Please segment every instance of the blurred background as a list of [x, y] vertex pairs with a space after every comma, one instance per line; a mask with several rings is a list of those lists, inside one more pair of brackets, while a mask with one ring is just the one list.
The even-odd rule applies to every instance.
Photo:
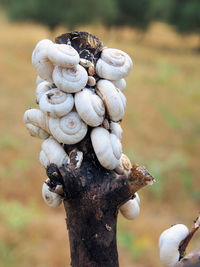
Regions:
[[[24, 110], [35, 106], [36, 74], [31, 64], [32, 51], [39, 40], [45, 38], [53, 39], [58, 35], [71, 30], [88, 31], [101, 39], [106, 46], [121, 49], [131, 56], [135, 65], [131, 74], [127, 79], [127, 88], [125, 92], [127, 99], [126, 115], [122, 123], [123, 131], [123, 149], [133, 163], [144, 164], [156, 178], [156, 183], [151, 187], [147, 187], [140, 191], [141, 203], [141, 215], [134, 221], [127, 221], [119, 214], [118, 227], [118, 242], [120, 267], [159, 267], [158, 240], [160, 233], [172, 224], [181, 223], [191, 226], [200, 209], [200, 138], [200, 53], [200, 0], [194, 0], [100, 0], [16, 0], [0, 0], [0, 149], [1, 153], [0, 170], [0, 266], [7, 267], [55, 267], [70, 266], [70, 254], [63, 207], [53, 209], [45, 205], [41, 196], [41, 186], [46, 177], [45, 170], [39, 165], [40, 140], [30, 137], [22, 122]], [[198, 233], [189, 246], [189, 252], [199, 245], [200, 233]]]

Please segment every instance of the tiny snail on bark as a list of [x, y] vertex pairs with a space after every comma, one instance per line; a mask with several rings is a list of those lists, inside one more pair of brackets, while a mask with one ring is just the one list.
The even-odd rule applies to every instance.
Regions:
[[79, 56], [78, 52], [70, 45], [64, 44], [53, 44], [52, 47], [51, 45], [47, 51], [47, 55], [49, 59], [55, 65], [60, 66], [66, 68], [72, 68], [78, 65], [80, 59]]
[[58, 118], [56, 117], [61, 117], [68, 114], [72, 109], [74, 105], [74, 99], [72, 95], [73, 94], [68, 94], [61, 91], [57, 89], [51, 89], [43, 94], [39, 101], [39, 105], [41, 110], [46, 114], [51, 117]]
[[53, 84], [49, 82], [45, 81], [40, 81], [42, 82], [38, 83], [36, 90], [36, 101], [38, 105], [39, 103], [39, 102], [44, 93], [45, 93], [52, 89], [53, 88]]
[[102, 127], [97, 127], [92, 130], [91, 135], [91, 139], [94, 150], [98, 160], [103, 167], [108, 169], [111, 170], [115, 169], [119, 164], [121, 155], [122, 153], [122, 147], [120, 141], [116, 136], [116, 135], [109, 133], [109, 131]]
[[138, 193], [135, 193], [135, 198], [129, 200], [124, 204], [120, 207], [120, 211], [121, 213], [126, 219], [131, 220], [135, 219], [139, 216], [140, 210], [140, 199]]
[[120, 50], [111, 48], [106, 48], [102, 50], [101, 57], [97, 62], [96, 67], [96, 71], [99, 76], [99, 77], [110, 80], [118, 80], [123, 78], [129, 74], [132, 68], [133, 64], [131, 58], [124, 52]]
[[51, 207], [55, 207], [59, 206], [62, 202], [62, 199], [60, 195], [51, 191], [48, 185], [48, 183], [50, 180], [49, 178], [43, 183], [42, 188], [42, 196], [44, 201], [47, 205]]
[[85, 122], [83, 122], [77, 112], [73, 111], [66, 115], [61, 118], [49, 118], [49, 128], [52, 135], [58, 142], [66, 144], [75, 144], [81, 141], [85, 136], [87, 132], [87, 126]]
[[[50, 134], [50, 132], [48, 124], [48, 118], [43, 112], [38, 109], [28, 109], [24, 114], [24, 121], [25, 125], [29, 131], [31, 135], [32, 135], [36, 137], [43, 138], [42, 136], [44, 136], [45, 138], [45, 134], [46, 132], [46, 139]], [[38, 132], [39, 134], [39, 129], [43, 130], [42, 131], [42, 134], [34, 135], [34, 131], [35, 133]], [[36, 127], [32, 127], [29, 125], [32, 125]]]
[[82, 120], [90, 126], [94, 127], [98, 126], [103, 122], [105, 111], [104, 103], [103, 103], [102, 99], [91, 90], [87, 88], [85, 88], [80, 92], [75, 94], [75, 106], [78, 113]]
[[68, 164], [70, 160], [69, 161], [69, 157], [62, 146], [56, 140], [52, 138], [47, 138], [42, 144], [42, 149], [40, 153], [40, 162], [46, 169], [49, 164], [55, 164], [59, 167], [63, 165], [64, 164]]
[[39, 76], [43, 79], [51, 82], [52, 80], [52, 74], [54, 67], [53, 63], [49, 60], [47, 53], [47, 52], [53, 44], [53, 42], [47, 39], [42, 39], [44, 40], [39, 41], [34, 50], [32, 54], [32, 63], [35, 69]]
[[115, 87], [111, 81], [100, 79], [97, 83], [96, 89], [97, 93], [102, 99], [104, 103], [110, 119], [116, 122], [122, 120], [125, 111], [124, 100], [121, 96], [119, 92]]
[[78, 65], [72, 68], [65, 68], [58, 66], [55, 67], [53, 73], [53, 80], [56, 85], [58, 88], [58, 89], [68, 93], [74, 93], [78, 92], [85, 87], [88, 81], [88, 75], [86, 71], [81, 65]]

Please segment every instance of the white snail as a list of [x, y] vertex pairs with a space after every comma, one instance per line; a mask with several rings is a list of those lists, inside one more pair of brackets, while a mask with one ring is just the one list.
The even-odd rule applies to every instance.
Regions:
[[51, 62], [56, 65], [67, 68], [71, 68], [75, 66], [79, 63], [79, 55], [77, 51], [71, 46], [66, 44], [52, 44], [54, 45], [50, 46], [47, 52], [48, 57]]
[[[135, 193], [135, 198], [133, 199], [128, 200], [125, 204], [121, 205], [119, 209], [121, 213], [125, 218], [130, 220], [134, 219], [139, 216], [140, 210], [140, 199], [138, 193]], [[132, 165], [129, 158], [124, 154], [123, 153], [120, 159], [120, 164], [115, 168], [115, 172], [116, 172], [121, 175], [125, 175], [128, 176], [131, 170], [132, 166]]]
[[116, 168], [119, 165], [120, 159], [122, 152], [122, 147], [120, 141], [116, 136], [116, 135], [109, 133], [109, 131], [102, 127], [95, 127], [91, 132], [91, 139], [94, 150], [98, 160], [103, 167], [112, 170]]
[[139, 216], [140, 210], [140, 199], [138, 193], [135, 193], [135, 198], [133, 199], [128, 200], [125, 204], [122, 205], [119, 209], [122, 215], [127, 219], [132, 220]]
[[47, 52], [50, 47], [53, 46], [53, 42], [47, 39], [42, 39], [44, 40], [39, 41], [34, 50], [32, 54], [32, 63], [35, 69], [41, 78], [43, 79], [51, 82], [52, 80], [52, 74], [54, 67], [54, 66], [48, 57]]
[[123, 92], [124, 91], [126, 87], [126, 83], [125, 79], [121, 78], [123, 79], [115, 80], [117, 81], [112, 81], [112, 82], [115, 86], [116, 87], [119, 89]]
[[181, 242], [181, 241], [185, 239], [189, 232], [188, 228], [185, 225], [181, 224], [176, 224], [163, 232], [160, 236], [159, 242], [160, 258], [161, 261], [165, 267], [174, 267], [174, 266], [179, 260], [180, 254], [178, 249]]
[[40, 109], [46, 114], [51, 117], [57, 118], [55, 117], [61, 117], [69, 113], [72, 109], [74, 105], [74, 99], [72, 94], [68, 94], [61, 91], [57, 89], [51, 89], [42, 95], [39, 102]]
[[76, 67], [66, 69], [66, 68], [55, 66], [53, 73], [53, 80], [56, 85], [58, 88], [59, 89], [65, 92], [72, 93], [78, 92], [86, 86], [88, 79], [88, 75], [86, 70], [80, 65], [74, 66]]
[[84, 122], [93, 127], [99, 126], [103, 121], [105, 112], [105, 109], [104, 104], [101, 98], [92, 91], [92, 90], [86, 88], [82, 90], [82, 91], [75, 94], [75, 106], [78, 113]]
[[69, 158], [71, 158], [71, 155], [74, 154], [73, 156], [75, 160], [74, 163], [75, 161], [75, 165], [74, 167], [75, 169], [80, 168], [83, 160], [83, 152], [76, 149], [73, 149], [69, 154]]
[[[121, 206], [119, 209], [121, 213], [125, 218], [130, 220], [134, 219], [139, 215], [140, 211], [140, 199], [138, 193], [135, 193], [135, 198], [133, 199], [128, 200], [125, 204], [121, 205]], [[121, 175], [125, 175], [128, 176], [131, 170], [132, 166], [132, 165], [129, 158], [124, 154], [123, 153], [120, 159], [120, 163], [115, 169], [116, 172]]]
[[133, 64], [131, 59], [128, 54], [120, 50], [111, 48], [106, 48], [102, 51], [101, 56], [101, 58], [97, 60], [96, 69], [96, 73], [97, 73], [99, 77], [104, 78], [110, 80], [118, 80], [122, 78], [123, 78], [129, 74], [132, 68]]
[[118, 92], [123, 105], [124, 109], [126, 108], [126, 98], [122, 91], [117, 88], [116, 88]]
[[118, 138], [120, 140], [122, 139], [122, 135], [123, 131], [119, 123], [118, 123], [111, 121], [109, 125], [109, 126], [111, 133], [115, 134]]
[[87, 132], [87, 126], [81, 119], [77, 112], [73, 111], [59, 119], [60, 118], [49, 118], [49, 128], [51, 133], [56, 140], [60, 143], [69, 144], [73, 144], [77, 143], [82, 140], [85, 136]]
[[38, 127], [30, 123], [26, 123], [26, 127], [29, 132], [29, 133], [31, 136], [43, 139], [45, 139], [49, 137], [49, 133], [48, 133], [40, 128], [41, 127]]
[[120, 91], [121, 90], [116, 89], [112, 82], [105, 80], [102, 79], [97, 82], [97, 87], [96, 89], [97, 93], [102, 99], [106, 107], [106, 109], [108, 113], [111, 120], [117, 122], [115, 121], [119, 121], [123, 118], [125, 109], [124, 102], [124, 98], [122, 98]]
[[45, 93], [52, 89], [53, 85], [52, 83], [46, 81], [42, 81], [37, 85], [36, 92], [36, 102], [39, 104], [40, 99], [44, 93]]
[[88, 79], [87, 84], [92, 87], [96, 85], [96, 79], [92, 76], [88, 76]]
[[86, 59], [82, 58], [80, 58], [79, 64], [86, 68], [88, 68], [94, 66], [94, 64], [90, 61]]
[[52, 138], [47, 138], [42, 144], [42, 149], [40, 153], [40, 162], [46, 169], [47, 167], [47, 166], [54, 163], [55, 164], [59, 167], [63, 164], [68, 164], [70, 160], [69, 161], [69, 157], [62, 146], [56, 140]]
[[124, 154], [122, 154], [120, 160], [119, 164], [115, 169], [116, 172], [121, 175], [124, 175], [128, 176], [131, 170], [132, 166], [130, 159]]
[[42, 196], [46, 204], [51, 207], [55, 207], [59, 206], [62, 202], [62, 199], [60, 195], [51, 191], [50, 191], [49, 187], [46, 183], [50, 182], [48, 178], [43, 184], [42, 189]]
[[[42, 131], [42, 135], [45, 136], [45, 133], [43, 132], [46, 132], [46, 139], [50, 134], [50, 133], [48, 125], [48, 117], [41, 111], [37, 109], [28, 109], [24, 114], [24, 121], [25, 125], [30, 132], [31, 135], [34, 135], [34, 131], [35, 131], [35, 133], [39, 132], [40, 128]], [[43, 138], [45, 137], [41, 137], [40, 133], [38, 136], [38, 137]], [[31, 127], [30, 125], [37, 126], [35, 127]]]

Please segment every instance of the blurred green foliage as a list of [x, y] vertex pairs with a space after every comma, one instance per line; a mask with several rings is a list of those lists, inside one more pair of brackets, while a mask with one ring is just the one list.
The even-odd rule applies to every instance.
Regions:
[[57, 26], [61, 24], [67, 25], [70, 29], [74, 29], [75, 26], [90, 23], [93, 21], [103, 20], [103, 21], [107, 22], [113, 19], [116, 15], [117, 10], [115, 0], [87, 0], [83, 1], [79, 0], [59, 0], [55, 1], [43, 0], [0, 0], [0, 2], [7, 12], [9, 18], [14, 21], [34, 21], [48, 26], [52, 31]]
[[198, 0], [175, 0], [173, 1], [171, 0], [171, 7], [169, 15], [167, 21], [172, 24], [175, 25], [176, 29], [180, 31], [181, 32], [195, 32], [200, 33], [200, 1]]
[[38, 217], [38, 211], [34, 203], [29, 203], [28, 205], [24, 205], [20, 203], [21, 202], [15, 200], [11, 201], [3, 200], [5, 199], [0, 199], [0, 216], [2, 221], [5, 225], [11, 229], [16, 231], [20, 231], [24, 229], [27, 226], [31, 219], [33, 219], [36, 213]]
[[169, 1], [161, 0], [157, 1], [157, 0], [106, 0], [59, 0], [55, 1], [51, 0], [0, 0], [0, 2], [7, 12], [9, 18], [14, 21], [34, 21], [48, 26], [52, 30], [57, 26], [61, 24], [67, 25], [69, 29], [74, 29], [77, 25], [87, 24], [95, 22], [102, 22], [105, 26], [116, 25], [128, 25], [136, 27], [143, 30], [146, 29], [151, 21], [164, 21], [172, 24], [181, 32], [200, 32], [200, 11], [199, 13], [200, 4], [200, 0], [167, 0]]

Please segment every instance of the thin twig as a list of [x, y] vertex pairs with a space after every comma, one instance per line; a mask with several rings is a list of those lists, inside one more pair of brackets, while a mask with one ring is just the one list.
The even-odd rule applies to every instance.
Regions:
[[200, 225], [200, 216], [196, 218], [194, 222], [194, 224], [192, 228], [186, 237], [181, 243], [179, 247], [180, 257], [181, 260], [185, 255], [185, 252], [188, 245], [196, 231], [199, 229]]

